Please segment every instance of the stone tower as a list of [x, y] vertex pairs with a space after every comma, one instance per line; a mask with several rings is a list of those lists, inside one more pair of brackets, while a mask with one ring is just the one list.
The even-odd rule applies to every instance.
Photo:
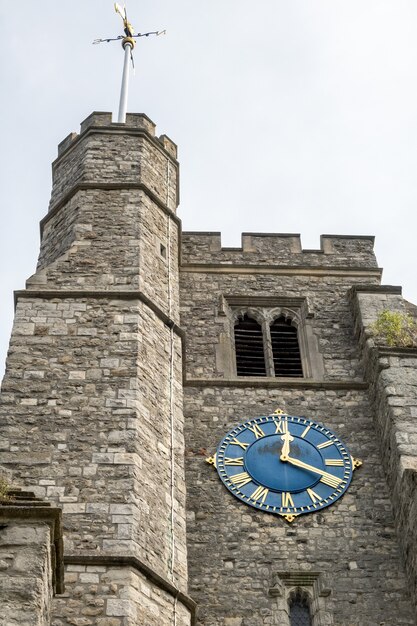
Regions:
[[[199, 606], [199, 625], [204, 626], [395, 626], [416, 624], [413, 603], [417, 589], [417, 348], [383, 348], [376, 345], [369, 328], [380, 311], [415, 312], [402, 297], [400, 288], [380, 286], [381, 273], [373, 253], [373, 237], [322, 236], [320, 250], [302, 250], [299, 235], [244, 233], [241, 248], [221, 248], [220, 233], [184, 233], [182, 238], [181, 291], [182, 322], [187, 341], [184, 407], [186, 422], [186, 459], [190, 593]], [[275, 515], [258, 510], [230, 495], [211, 466], [204, 466], [204, 455], [212, 455], [227, 432], [250, 418], [268, 415], [277, 408], [324, 424], [346, 441], [352, 454], [363, 461], [345, 497], [326, 509], [296, 518], [291, 525]], [[266, 330], [281, 315], [297, 327], [303, 373], [301, 377], [273, 376]], [[263, 330], [266, 376], [239, 376], [236, 369], [234, 326], [243, 315], [252, 316]], [[310, 615], [309, 621], [290, 620], [290, 604], [299, 593]]]
[[[53, 624], [120, 626], [172, 624], [189, 625], [194, 606], [187, 596], [187, 557], [185, 537], [185, 502], [182, 395], [182, 336], [179, 327], [179, 221], [175, 214], [178, 202], [178, 167], [175, 144], [166, 137], [156, 138], [154, 124], [144, 115], [128, 115], [126, 124], [112, 124], [110, 113], [94, 113], [82, 123], [80, 135], [72, 134], [60, 144], [58, 157], [53, 165], [53, 190], [48, 214], [41, 223], [41, 250], [36, 274], [28, 280], [26, 290], [16, 294], [16, 314], [2, 391], [1, 418], [7, 450], [1, 457], [1, 465], [12, 472], [14, 484], [31, 486], [38, 497], [47, 498], [63, 508], [65, 542], [66, 592], [53, 603]], [[6, 625], [16, 623], [10, 614]]]
[[[1, 443], [0, 471], [12, 477], [14, 487], [31, 491], [16, 493], [16, 500], [0, 505], [0, 626], [300, 626], [413, 626], [417, 579], [417, 349], [378, 345], [372, 333], [372, 323], [383, 309], [417, 316], [398, 287], [381, 286], [381, 273], [373, 253], [373, 237], [323, 235], [320, 250], [302, 250], [299, 235], [244, 233], [241, 248], [222, 248], [219, 233], [181, 233], [178, 217], [178, 167], [175, 145], [165, 136], [156, 139], [154, 124], [144, 115], [128, 115], [126, 124], [113, 124], [109, 113], [94, 113], [81, 125], [81, 132], [63, 140], [54, 164], [51, 206], [41, 225], [41, 250], [37, 271], [16, 296], [16, 313], [0, 404]], [[330, 506], [295, 519], [292, 523], [240, 501], [226, 490], [208, 462], [226, 433], [249, 418], [268, 415], [276, 408], [332, 428], [362, 464], [345, 495]], [[236, 327], [247, 318], [255, 320], [264, 367], [261, 373], [238, 367]], [[278, 319], [291, 329], [300, 353], [296, 376], [277, 371], [271, 330]], [[301, 608], [303, 622], [294, 619], [293, 607]], [[65, 564], [65, 592], [62, 586], [62, 559]], [[61, 542], [61, 514], [64, 537], [64, 557]]]

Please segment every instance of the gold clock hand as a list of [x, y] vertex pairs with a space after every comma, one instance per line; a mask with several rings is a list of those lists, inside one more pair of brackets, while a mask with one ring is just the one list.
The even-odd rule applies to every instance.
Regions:
[[285, 419], [284, 426], [284, 434], [280, 436], [284, 443], [282, 448], [281, 453], [280, 459], [284, 462], [288, 460], [290, 451], [290, 444], [294, 439], [291, 435], [289, 431], [288, 425], [288, 421], [286, 420]]
[[343, 479], [340, 478], [322, 470], [297, 459], [287, 456], [287, 459], [282, 459], [282, 455], [280, 460], [285, 460], [293, 465], [320, 475], [322, 476], [321, 482], [322, 482], [334, 488], [339, 486]]

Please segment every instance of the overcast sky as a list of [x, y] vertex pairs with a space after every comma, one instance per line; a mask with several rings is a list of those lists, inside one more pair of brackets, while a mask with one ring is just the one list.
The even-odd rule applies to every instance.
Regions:
[[[416, 230], [417, 180], [417, 1], [409, 0], [129, 0], [128, 13], [136, 32], [167, 28], [166, 37], [141, 39], [135, 51], [137, 71], [131, 85], [128, 111], [146, 113], [157, 125], [158, 134], [167, 133], [179, 146], [181, 169], [181, 202], [179, 213], [185, 230], [220, 230], [224, 245], [239, 245], [241, 231], [300, 232], [304, 248], [319, 247], [320, 233], [376, 234], [376, 251], [386, 284], [402, 284], [407, 298], [417, 303], [417, 286], [414, 278], [417, 253]], [[94, 110], [117, 112], [123, 53], [119, 42], [90, 45], [94, 38], [116, 36], [121, 32], [121, 23], [110, 0], [14, 0], [0, 0], [1, 105], [0, 206], [0, 372], [5, 358], [13, 315], [13, 289], [23, 289], [25, 281], [34, 271], [39, 248], [39, 222], [47, 210], [51, 188], [51, 162], [56, 156], [57, 144]]]

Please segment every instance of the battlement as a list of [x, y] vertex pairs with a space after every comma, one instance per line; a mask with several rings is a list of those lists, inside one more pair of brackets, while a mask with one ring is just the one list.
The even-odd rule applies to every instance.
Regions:
[[378, 268], [374, 252], [374, 236], [321, 235], [320, 242], [320, 249], [302, 249], [300, 234], [274, 233], [242, 233], [242, 246], [234, 248], [221, 246], [221, 232], [184, 232], [182, 236], [182, 261], [183, 265], [196, 264], [228, 264], [313, 267], [341, 267], [374, 269]]
[[126, 116], [126, 123], [122, 123], [112, 122], [112, 113], [108, 112], [93, 112], [81, 123], [80, 130], [80, 134], [73, 132], [68, 135], [58, 146], [58, 159], [87, 131], [93, 129], [104, 129], [121, 132], [128, 132], [134, 130], [141, 130], [146, 132], [150, 137], [154, 137], [161, 145], [172, 157], [177, 158], [177, 145], [165, 135], [156, 136], [156, 125], [149, 117], [144, 114], [134, 113], [128, 113]]
[[58, 156], [52, 165], [52, 175], [53, 185], [49, 212], [53, 211], [79, 189], [88, 187], [101, 188], [117, 187], [133, 188], [140, 183], [144, 187], [163, 204], [175, 212], [178, 202], [178, 177], [177, 146], [165, 134], [158, 138], [155, 134], [156, 125], [144, 114], [127, 114], [126, 123], [112, 123], [112, 113], [102, 112], [94, 112], [81, 123], [80, 134], [71, 133], [58, 145]]

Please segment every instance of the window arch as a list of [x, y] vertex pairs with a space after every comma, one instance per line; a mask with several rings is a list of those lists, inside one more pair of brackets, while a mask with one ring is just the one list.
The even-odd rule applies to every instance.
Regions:
[[324, 585], [325, 581], [321, 573], [304, 571], [292, 572], [276, 572], [273, 577], [273, 584], [269, 591], [269, 595], [276, 599], [273, 612], [275, 619], [275, 623], [281, 626], [319, 626], [323, 624], [330, 626], [334, 624], [333, 615], [329, 608], [328, 599], [331, 594], [331, 589]]
[[239, 318], [234, 326], [236, 365], [238, 376], [266, 376], [266, 369], [263, 332], [260, 324], [254, 319], [245, 314]]
[[312, 626], [311, 616], [310, 612], [309, 601], [306, 595], [302, 593], [299, 588], [294, 595], [290, 598], [289, 608], [290, 626]]
[[[299, 379], [304, 378], [308, 379], [323, 380], [324, 374], [324, 363], [318, 343], [318, 336], [311, 321], [315, 316], [309, 309], [308, 299], [301, 297], [285, 297], [222, 295], [219, 300], [219, 306], [217, 311], [219, 326], [218, 342], [215, 346], [216, 354], [216, 371], [226, 378], [241, 377], [258, 377]], [[288, 335], [296, 351], [295, 369], [288, 358], [283, 369], [281, 361], [283, 356], [282, 344], [283, 333]], [[254, 344], [259, 351], [260, 361], [250, 357], [246, 364], [243, 357], [246, 349], [250, 347], [246, 341], [249, 337], [250, 324], [255, 332]]]
[[273, 357], [274, 373], [275, 377], [303, 377], [303, 373], [297, 329], [290, 319], [288, 319], [283, 315], [280, 316], [274, 320], [270, 326], [270, 333]]

